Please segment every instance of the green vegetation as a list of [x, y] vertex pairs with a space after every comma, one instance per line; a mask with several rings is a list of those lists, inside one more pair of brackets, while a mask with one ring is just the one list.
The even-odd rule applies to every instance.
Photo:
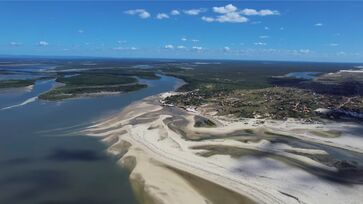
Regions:
[[80, 74], [80, 75], [69, 77], [63, 77], [57, 78], [56, 82], [64, 83], [65, 85], [54, 89], [39, 96], [40, 99], [49, 100], [60, 100], [68, 98], [72, 98], [84, 95], [91, 94], [95, 94], [105, 92], [128, 92], [138, 90], [148, 86], [142, 84], [138, 84], [135, 78], [114, 75], [108, 74]]
[[63, 83], [69, 86], [96, 86], [100, 85], [101, 86], [114, 85], [127, 84], [131, 83], [135, 83], [138, 81], [134, 78], [128, 77], [116, 76], [109, 74], [85, 74], [81, 74], [76, 76], [68, 77], [63, 77], [57, 78], [57, 82]]
[[0, 89], [7, 88], [16, 88], [29, 86], [34, 84], [36, 80], [34, 79], [27, 79], [25, 80], [0, 80]]
[[183, 91], [190, 91], [198, 89], [203, 91], [222, 92], [238, 89], [259, 89], [275, 86], [270, 82], [270, 78], [274, 76], [283, 76], [292, 72], [320, 72], [322, 73], [333, 72], [351, 65], [343, 64], [315, 63], [278, 62], [234, 61], [208, 61], [205, 63], [193, 63], [191, 62], [163, 64], [158, 66], [161, 71], [165, 74], [180, 78], [189, 83], [178, 90]]
[[[267, 63], [249, 62], [238, 62], [228, 61], [228, 62], [199, 64], [193, 63], [174, 63], [167, 66], [161, 65], [160, 70], [165, 74], [181, 78], [188, 83], [178, 90], [186, 92], [181, 94], [172, 96], [165, 99], [166, 103], [176, 105], [184, 108], [189, 106], [204, 107], [207, 105], [209, 110], [213, 110], [217, 111], [219, 115], [232, 115], [243, 118], [262, 118], [283, 119], [290, 118], [317, 119], [321, 116], [314, 111], [319, 108], [358, 112], [363, 112], [363, 99], [362, 95], [363, 85], [363, 74], [340, 72], [336, 72], [344, 68], [349, 69], [354, 66], [350, 64], [341, 64], [317, 63], [313, 64], [305, 63], [277, 63], [271, 62]], [[321, 73], [314, 79], [304, 79], [292, 77], [286, 75], [293, 72], [316, 72]], [[333, 114], [325, 117], [340, 118], [343, 114]], [[337, 74], [325, 74], [334, 72]]]
[[203, 104], [207, 104], [219, 113], [219, 115], [233, 115], [242, 118], [261, 118], [282, 119], [293, 118], [316, 119], [320, 116], [315, 111], [315, 110], [322, 107], [333, 109], [352, 110], [357, 111], [363, 111], [363, 97], [354, 97], [354, 98], [332, 95], [328, 95], [318, 94], [308, 90], [294, 88], [280, 87], [248, 90], [237, 90], [224, 93], [216, 93], [212, 96], [208, 95], [206, 98], [205, 92], [201, 91], [189, 92], [185, 94], [176, 95], [169, 97], [165, 100], [168, 103], [183, 107], [190, 106], [199, 106]]
[[156, 75], [155, 71], [150, 69], [144, 70], [145, 69], [131, 68], [103, 68], [101, 69], [95, 69], [84, 71], [81, 72], [84, 74], [99, 74], [112, 75], [128, 77], [135, 77], [135, 76], [142, 79], [149, 79], [153, 80], [161, 78], [160, 77]]

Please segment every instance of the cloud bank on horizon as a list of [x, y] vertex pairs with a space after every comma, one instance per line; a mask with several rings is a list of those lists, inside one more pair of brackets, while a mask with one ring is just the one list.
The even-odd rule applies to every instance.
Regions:
[[[34, 2], [28, 3], [24, 8], [24, 2], [0, 2], [0, 25], [4, 28], [0, 42], [0, 54], [7, 55], [21, 55], [26, 54], [122, 57], [193, 58], [218, 59], [294, 60], [327, 61], [363, 61], [363, 14], [359, 11], [363, 6], [363, 2], [337, 2], [333, 4], [326, 2], [296, 2], [292, 3], [284, 2], [275, 3], [271, 2], [233, 2], [229, 3], [221, 2], [200, 2], [149, 3], [143, 2], [67, 2], [62, 5], [68, 11], [66, 16], [59, 9], [59, 3], [46, 2], [38, 3]], [[338, 12], [339, 18], [335, 17]]]

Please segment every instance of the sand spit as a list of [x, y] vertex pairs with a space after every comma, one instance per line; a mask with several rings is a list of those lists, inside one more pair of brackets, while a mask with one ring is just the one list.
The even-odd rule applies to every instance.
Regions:
[[[135, 193], [142, 203], [190, 204], [249, 203], [360, 203], [362, 199], [363, 187], [363, 153], [363, 138], [359, 137], [361, 125], [357, 124], [334, 123], [320, 124], [303, 124], [296, 121], [264, 121], [253, 119], [247, 119], [243, 121], [226, 121], [217, 117], [207, 116], [213, 121], [218, 121], [218, 125], [211, 127], [195, 127], [195, 116], [206, 117], [197, 112], [189, 112], [173, 107], [161, 106], [162, 96], [154, 96], [130, 105], [119, 114], [91, 126], [84, 130], [87, 135], [99, 137], [109, 146], [108, 152], [118, 158], [120, 164], [130, 170], [130, 179]], [[324, 131], [335, 130], [327, 135]], [[323, 131], [323, 134], [316, 134]]]

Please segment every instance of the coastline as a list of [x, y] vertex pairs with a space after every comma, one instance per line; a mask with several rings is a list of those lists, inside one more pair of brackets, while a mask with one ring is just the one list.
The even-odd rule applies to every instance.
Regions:
[[[131, 104], [116, 115], [91, 126], [84, 131], [87, 135], [101, 138], [109, 147], [108, 152], [120, 160], [117, 163], [130, 170], [130, 178], [135, 194], [141, 203], [222, 203], [228, 201], [216, 199], [213, 195], [218, 195], [222, 198], [232, 198], [228, 203], [313, 203], [317, 201], [335, 203], [347, 202], [352, 203], [360, 201], [359, 193], [363, 190], [361, 185], [346, 186], [344, 182], [353, 182], [349, 176], [341, 183], [333, 185], [330, 180], [325, 178], [336, 173], [340, 169], [315, 159], [329, 155], [326, 149], [318, 149], [299, 147], [289, 144], [274, 144], [269, 137], [280, 137], [297, 140], [302, 143], [312, 143], [331, 148], [337, 148], [357, 154], [363, 153], [363, 146], [357, 142], [351, 142], [358, 139], [346, 134], [344, 130], [348, 128], [353, 128], [354, 124], [343, 124], [337, 127], [336, 124], [302, 124], [297, 121], [277, 121], [267, 120], [247, 119], [243, 121], [230, 121], [195, 111], [187, 111], [174, 107], [162, 106], [161, 102], [166, 93], [152, 96]], [[195, 116], [211, 118], [219, 124], [215, 127], [193, 127]], [[342, 135], [335, 138], [320, 137], [310, 132], [326, 130], [330, 128], [338, 128]], [[250, 138], [251, 130], [254, 135], [259, 136], [258, 140]], [[213, 189], [211, 194], [205, 190], [207, 187]], [[243, 136], [235, 138], [236, 133]]]

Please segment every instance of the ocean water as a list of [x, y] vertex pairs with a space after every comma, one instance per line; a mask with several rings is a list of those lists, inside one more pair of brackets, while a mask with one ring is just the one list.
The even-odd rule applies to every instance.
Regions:
[[308, 79], [308, 80], [316, 78], [319, 73], [320, 75], [320, 72], [294, 72], [286, 74], [287, 77], [292, 77], [300, 79]]
[[86, 204], [99, 203], [105, 204], [120, 203], [132, 204], [136, 202], [129, 183], [127, 171], [116, 165], [116, 160], [105, 153], [106, 146], [96, 138], [80, 135], [75, 133], [77, 129], [87, 126], [91, 122], [118, 112], [127, 105], [143, 98], [163, 92], [174, 90], [181, 81], [175, 78], [163, 76], [160, 80], [142, 80], [142, 83], [150, 84], [148, 88], [124, 94], [90, 98], [72, 99], [59, 102], [48, 102], [35, 98], [41, 93], [48, 90], [52, 87], [54, 80], [42, 80], [37, 82], [32, 90], [0, 91], [0, 203], [32, 204], [69, 203]]

